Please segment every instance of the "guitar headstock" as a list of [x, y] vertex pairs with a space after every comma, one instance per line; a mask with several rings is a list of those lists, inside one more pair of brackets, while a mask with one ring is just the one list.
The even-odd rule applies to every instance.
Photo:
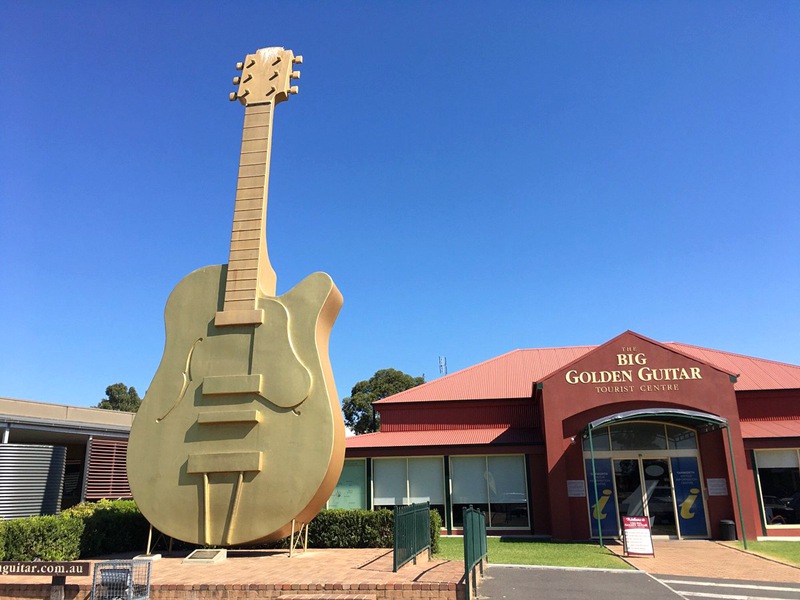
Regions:
[[242, 72], [241, 76], [237, 76], [233, 80], [234, 85], [238, 85], [237, 91], [229, 94], [230, 101], [238, 100], [246, 106], [269, 103], [276, 104], [287, 99], [290, 95], [298, 93], [298, 87], [290, 85], [292, 80], [300, 78], [300, 71], [291, 71], [294, 64], [302, 64], [303, 60], [302, 56], [295, 56], [291, 50], [287, 50], [282, 47], [271, 47], [260, 49], [252, 54], [248, 54], [243, 62], [236, 63], [236, 69]]

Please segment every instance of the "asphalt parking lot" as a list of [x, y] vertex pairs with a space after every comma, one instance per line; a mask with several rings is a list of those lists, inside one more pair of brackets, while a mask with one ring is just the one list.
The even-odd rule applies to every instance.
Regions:
[[536, 598], [551, 600], [640, 600], [644, 598], [651, 600], [675, 600], [683, 597], [646, 573], [639, 571], [618, 571], [490, 565], [485, 571], [485, 577], [479, 588], [479, 597], [494, 600], [530, 600]]

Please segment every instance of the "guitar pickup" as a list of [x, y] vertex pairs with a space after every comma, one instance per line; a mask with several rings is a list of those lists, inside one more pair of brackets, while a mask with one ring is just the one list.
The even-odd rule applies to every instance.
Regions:
[[209, 376], [204, 378], [202, 392], [205, 395], [225, 395], [248, 394], [261, 394], [262, 377], [259, 373], [254, 375]]
[[253, 452], [217, 453], [195, 454], [188, 455], [187, 472], [191, 474], [220, 473], [257, 472], [262, 471], [262, 452], [257, 451]]
[[196, 422], [200, 425], [237, 424], [251, 424], [261, 422], [261, 413], [256, 410], [233, 410], [231, 411], [214, 411], [200, 412]]

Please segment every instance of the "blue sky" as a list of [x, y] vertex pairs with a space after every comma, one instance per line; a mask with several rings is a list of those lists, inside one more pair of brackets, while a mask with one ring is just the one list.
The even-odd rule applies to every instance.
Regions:
[[3, 337], [0, 347], [0, 396], [79, 405], [97, 404], [107, 385], [122, 381], [144, 394], [161, 358], [164, 338], [163, 307], [173, 286], [195, 268], [227, 261], [243, 108], [227, 101], [236, 62], [262, 46], [285, 46], [304, 56], [299, 94], [276, 109], [267, 236], [280, 294], [317, 269], [330, 273], [346, 298], [329, 349], [340, 396], [381, 368], [396, 368], [431, 380], [439, 376], [438, 358], [445, 355], [450, 373], [517, 348], [599, 344], [629, 328], [659, 341], [677, 341], [798, 364], [800, 360], [800, 77], [800, 5], [793, 2], [227, 2], [44, 2], [8, 0], [0, 4], [0, 309]]

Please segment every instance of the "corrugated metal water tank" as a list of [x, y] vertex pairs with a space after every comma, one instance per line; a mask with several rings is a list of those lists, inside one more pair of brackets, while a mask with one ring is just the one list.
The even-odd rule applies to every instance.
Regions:
[[66, 448], [59, 446], [13, 444], [0, 444], [0, 519], [16, 518], [47, 514], [56, 514], [60, 509], [66, 454]]

